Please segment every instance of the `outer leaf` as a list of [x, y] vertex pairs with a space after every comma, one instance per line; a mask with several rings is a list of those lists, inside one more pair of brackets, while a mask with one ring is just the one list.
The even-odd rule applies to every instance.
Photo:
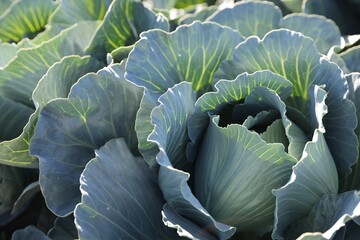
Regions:
[[76, 239], [78, 238], [78, 234], [74, 221], [74, 217], [75, 216], [71, 215], [70, 216], [63, 218], [59, 217], [55, 220], [54, 227], [50, 229], [48, 233], [48, 237], [53, 240], [71, 240]]
[[[282, 29], [270, 31], [262, 41], [256, 37], [250, 37], [244, 42], [238, 45], [234, 52], [232, 60], [228, 61], [222, 63], [214, 77], [214, 82], [220, 79], [233, 79], [239, 74], [245, 72], [252, 73], [259, 70], [268, 69], [283, 76], [292, 82], [294, 87], [292, 95], [286, 102], [286, 104], [300, 111], [305, 115], [308, 115], [309, 97], [308, 89], [314, 84], [321, 85], [326, 84], [325, 90], [328, 94], [327, 102], [328, 108], [328, 114], [325, 116], [324, 123], [326, 130], [325, 137], [338, 168], [341, 179], [350, 172], [350, 166], [355, 163], [357, 156], [357, 139], [353, 132], [356, 125], [356, 121], [354, 107], [351, 102], [345, 99], [348, 89], [346, 80], [338, 66], [330, 62], [319, 54], [316, 49], [312, 40], [298, 33], [291, 31]], [[313, 126], [314, 129], [318, 126]]]
[[350, 4], [335, 0], [305, 0], [303, 7], [303, 11], [308, 14], [315, 14], [322, 15], [334, 20], [341, 30], [342, 34], [347, 35], [354, 34], [358, 34], [357, 28], [358, 30], [360, 26], [360, 22], [358, 19], [356, 10], [358, 12], [356, 5], [355, 7]]
[[162, 15], [157, 15], [153, 12], [145, 7], [140, 1], [134, 0], [114, 0], [110, 6], [104, 20], [94, 36], [87, 50], [88, 53], [95, 54], [101, 59], [105, 58], [105, 54], [110, 52], [119, 47], [131, 45], [135, 43], [139, 38], [139, 34], [150, 29], [161, 29], [165, 31], [169, 31], [169, 24], [167, 19]]
[[16, 46], [12, 44], [4, 43], [0, 43], [0, 53], [1, 51], [0, 60], [0, 70], [13, 58], [16, 56], [17, 50]]
[[81, 177], [81, 182], [82, 202], [76, 207], [75, 214], [75, 220], [79, 234], [80, 239], [115, 239], [120, 237], [124, 239], [176, 239], [175, 234], [165, 227], [161, 220], [161, 209], [164, 201], [162, 197], [158, 186], [155, 172], [151, 171], [142, 159], [138, 159], [133, 156], [125, 143], [124, 139], [115, 139], [110, 141], [101, 149], [96, 151], [96, 158], [92, 159], [87, 165]]
[[279, 187], [286, 183], [291, 173], [291, 167], [295, 164], [296, 160], [292, 157], [284, 152], [284, 147], [280, 144], [268, 144], [261, 139], [258, 134], [252, 132], [240, 125], [228, 125], [225, 129], [218, 126], [219, 117], [213, 118], [206, 132], [196, 164], [195, 194], [199, 200], [214, 218], [223, 223], [235, 226], [239, 232], [248, 230], [256, 232], [260, 236], [264, 233], [270, 231], [273, 225], [273, 214], [275, 206], [275, 199], [272, 195], [271, 190]]
[[94, 150], [100, 147], [112, 138], [123, 137], [135, 153], [137, 143], [133, 128], [136, 114], [142, 93], [140, 89], [125, 80], [123, 76], [124, 70], [122, 65], [117, 64], [100, 71], [96, 74], [89, 74], [80, 79], [77, 84], [73, 86], [68, 98], [53, 100], [46, 105], [41, 112], [30, 146], [30, 153], [38, 157], [40, 161], [40, 183], [42, 191], [48, 206], [53, 212], [60, 216], [64, 216], [72, 212], [75, 206], [80, 200], [79, 186], [78, 179], [86, 164], [94, 155]]
[[0, 93], [15, 101], [19, 102], [32, 107], [31, 95], [36, 85], [42, 76], [44, 75], [51, 65], [61, 60], [64, 56], [76, 54], [83, 55], [85, 46], [87, 45], [98, 24], [95, 22], [82, 22], [64, 31], [56, 37], [34, 48], [20, 50], [17, 55], [0, 73]]
[[55, 9], [58, 3], [58, 2], [51, 0], [18, 0], [14, 1], [4, 14], [0, 16], [0, 39], [5, 42], [17, 42], [26, 37], [37, 33], [43, 29], [47, 23], [50, 15]]
[[[32, 110], [25, 111], [28, 108], [21, 104], [17, 104], [18, 108], [14, 109], [18, 114], [12, 113], [9, 117], [13, 120], [6, 119], [4, 126], [8, 124], [8, 129], [12, 130], [13, 134], [9, 141], [0, 142], [0, 162], [7, 165], [35, 168], [38, 168], [38, 161], [36, 158], [29, 156], [29, 146], [30, 140], [33, 134], [36, 123], [39, 113], [46, 103], [54, 99], [67, 97], [71, 87], [80, 77], [91, 71], [95, 71], [102, 67], [102, 64], [89, 57], [69, 56], [70, 57], [65, 57], [59, 62], [53, 65], [44, 76], [40, 79], [39, 83], [33, 93], [33, 100], [37, 109], [29, 118], [28, 115], [24, 116], [22, 115]], [[14, 116], [18, 115], [21, 116], [21, 121], [23, 122], [29, 119], [24, 129], [18, 129], [16, 132], [12, 125], [13, 124], [22, 127], [24, 123], [21, 124], [15, 120]], [[4, 105], [9, 111], [9, 105]], [[7, 116], [5, 113], [3, 116]]]
[[211, 21], [216, 22], [222, 25], [228, 26], [233, 28], [240, 32], [243, 36], [247, 37], [255, 35], [261, 37], [271, 30], [278, 28], [278, 24], [282, 16], [281, 10], [272, 3], [267, 1], [259, 2], [252, 2], [248, 1], [246, 2], [242, 2], [236, 3], [234, 7], [221, 10], [209, 17], [206, 21]]
[[27, 208], [28, 207], [30, 202], [35, 195], [40, 192], [40, 186], [38, 181], [35, 181], [27, 186], [22, 192], [21, 194], [14, 204], [11, 214], [13, 215], [17, 215]]
[[37, 228], [33, 226], [29, 226], [25, 228], [20, 230], [15, 231], [12, 236], [12, 240], [50, 240], [42, 231]]
[[348, 69], [353, 72], [360, 72], [360, 66], [359, 68], [360, 58], [360, 46], [355, 46], [357, 47], [353, 47], [344, 52], [340, 54], [340, 56], [345, 62]]
[[[192, 82], [193, 89], [198, 92], [203, 92], [209, 89], [212, 77], [218, 66], [221, 61], [227, 59], [231, 55], [234, 48], [243, 39], [239, 33], [229, 28], [226, 28], [214, 23], [206, 23], [194, 22], [193, 24], [181, 26], [175, 31], [170, 34], [160, 30], [153, 30], [140, 34], [141, 38], [135, 45], [134, 50], [130, 53], [126, 69], [126, 78], [136, 84], [147, 88], [150, 92], [159, 96], [169, 88], [182, 81]], [[212, 36], [218, 36], [216, 39]]]
[[340, 195], [330, 194], [323, 196], [311, 209], [308, 215], [298, 221], [288, 229], [287, 237], [291, 239], [301, 236], [297, 239], [302, 240], [325, 239], [332, 239], [338, 230], [348, 222], [360, 215], [360, 198], [358, 190], [341, 194]]
[[32, 41], [32, 42], [36, 44], [40, 44], [44, 41], [48, 40], [57, 35], [63, 30], [72, 26], [73, 25], [82, 21], [91, 21], [102, 20], [112, 0], [99, 0], [95, 1], [91, 0], [61, 0], [58, 7], [51, 16], [50, 23], [46, 27], [45, 31], [37, 35]]
[[280, 189], [273, 191], [277, 199], [276, 218], [276, 226], [272, 236], [275, 238], [282, 238], [282, 233], [286, 226], [293, 221], [302, 216], [311, 209], [321, 196], [327, 193], [336, 193], [338, 190], [338, 182], [336, 168], [322, 133], [316, 130], [312, 143], [310, 143], [306, 146], [303, 157], [300, 161], [294, 168], [293, 174], [289, 183]]
[[279, 27], [290, 29], [295, 31], [300, 32], [306, 36], [311, 37], [314, 41], [319, 52], [327, 54], [329, 50], [333, 47], [341, 45], [341, 34], [339, 29], [334, 22], [322, 16], [315, 15], [301, 14], [292, 14], [284, 17], [279, 23]]
[[154, 126], [153, 132], [149, 135], [148, 140], [157, 144], [160, 150], [166, 152], [173, 166], [178, 169], [189, 171], [189, 162], [186, 156], [186, 150], [189, 139], [187, 131], [187, 123], [189, 116], [195, 111], [196, 92], [192, 91], [190, 83], [183, 82], [176, 85], [161, 96], [157, 101], [161, 104], [152, 110], [151, 117], [151, 122]]
[[208, 6], [210, 7], [206, 7], [198, 11], [194, 11], [196, 12], [194, 13], [187, 14], [180, 18], [179, 21], [178, 25], [190, 24], [195, 21], [197, 20], [202, 21], [204, 21], [214, 13], [218, 8], [218, 6]]

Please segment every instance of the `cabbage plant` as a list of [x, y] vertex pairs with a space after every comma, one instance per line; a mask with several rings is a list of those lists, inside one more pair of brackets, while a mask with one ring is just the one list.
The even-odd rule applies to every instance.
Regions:
[[[8, 227], [29, 208], [39, 199], [45, 202], [42, 208], [50, 217], [37, 217], [51, 222], [49, 227], [31, 225], [13, 232], [12, 239], [297, 239], [356, 239], [359, 230], [360, 194], [358, 124], [359, 102], [359, 52], [356, 46], [336, 55], [334, 49], [342, 51], [345, 38], [334, 22], [322, 16], [293, 13], [285, 16], [277, 6], [267, 1], [155, 1], [117, 0], [111, 1], [64, 0], [48, 3], [48, 9], [43, 16], [37, 11], [43, 20], [37, 28], [22, 27], [13, 38], [1, 38], [0, 49], [6, 53], [0, 62], [0, 88], [2, 109], [7, 110], [0, 120], [6, 127], [1, 136], [0, 153], [0, 197], [5, 204], [0, 204], [0, 226]], [[8, 3], [4, 2], [3, 20], [12, 11], [22, 11], [24, 3]], [[40, 5], [34, 0], [32, 7]]]

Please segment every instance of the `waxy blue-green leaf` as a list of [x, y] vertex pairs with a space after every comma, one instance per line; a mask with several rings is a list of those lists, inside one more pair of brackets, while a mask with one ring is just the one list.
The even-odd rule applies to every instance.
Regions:
[[152, 30], [140, 34], [141, 38], [135, 45], [134, 50], [130, 53], [126, 67], [126, 78], [130, 81], [138, 85], [145, 87], [152, 93], [158, 96], [165, 92], [169, 88], [180, 82], [185, 81], [192, 82], [193, 89], [198, 92], [202, 93], [210, 89], [213, 75], [222, 60], [228, 59], [231, 55], [236, 45], [243, 40], [242, 36], [237, 32], [229, 28], [213, 23], [205, 23], [195, 22], [190, 25], [184, 25], [179, 27], [173, 32], [169, 33], [159, 30]]
[[205, 20], [219, 23], [225, 26], [231, 27], [239, 31], [242, 35], [247, 37], [255, 35], [261, 38], [268, 32], [274, 29], [285, 28], [299, 32], [311, 38], [315, 41], [316, 45], [321, 53], [326, 54], [335, 45], [340, 46], [341, 34], [337, 26], [332, 21], [321, 16], [301, 14], [291, 14], [282, 18], [282, 13], [278, 7], [274, 4], [266, 1], [250, 2], [243, 2], [241, 1], [232, 7], [219, 10]]
[[[353, 105], [346, 97], [348, 90], [348, 86], [345, 78], [339, 67], [335, 64], [330, 62], [319, 53], [311, 39], [295, 32], [283, 29], [270, 31], [261, 41], [258, 37], [250, 37], [245, 41], [237, 46], [234, 52], [232, 59], [228, 61], [223, 61], [218, 70], [214, 76], [214, 83], [221, 79], [232, 79], [244, 72], [252, 73], [261, 70], [267, 69], [283, 76], [293, 84], [294, 88], [291, 96], [285, 101], [288, 106], [292, 107], [301, 112], [304, 116], [309, 116], [309, 89], [314, 85], [325, 85], [325, 89], [328, 95], [327, 99], [328, 113], [324, 119], [324, 123], [326, 130], [325, 137], [335, 161], [341, 178], [350, 172], [350, 167], [355, 163], [357, 156], [357, 138], [353, 131], [356, 126], [355, 110]], [[313, 125], [313, 130], [317, 127]]]
[[260, 138], [260, 136], [241, 125], [233, 124], [223, 128], [218, 126], [219, 117], [213, 117], [207, 129], [200, 149], [199, 156], [196, 162], [195, 179], [195, 195], [207, 210], [217, 221], [231, 225], [236, 227], [237, 231], [253, 231], [260, 236], [266, 232], [271, 231], [273, 224], [273, 214], [275, 207], [275, 198], [270, 190], [280, 187], [287, 182], [290, 175], [292, 166], [296, 163], [296, 159], [285, 153], [283, 144], [268, 144]]
[[39, 229], [34, 226], [31, 225], [23, 229], [17, 230], [14, 232], [11, 239], [14, 240], [49, 240], [51, 239], [47, 237], [45, 233], [44, 233]]
[[0, 2], [0, 15], [4, 13], [10, 6], [12, 4], [12, 0], [3, 0], [1, 1]]
[[61, 60], [64, 56], [71, 55], [84, 55], [84, 49], [88, 44], [99, 22], [83, 22], [66, 29], [54, 38], [36, 47], [27, 49], [21, 49], [16, 56], [4, 69], [0, 71], [0, 93], [9, 98], [29, 106], [33, 106], [31, 99], [31, 95], [37, 84], [40, 79], [53, 64]]
[[[259, 71], [251, 74], [244, 73], [238, 76], [233, 80], [220, 80], [215, 86], [216, 92], [209, 92], [200, 97], [196, 104], [197, 107], [201, 108], [202, 112], [212, 111], [213, 114], [218, 114], [222, 107], [228, 104], [234, 104], [238, 101], [243, 100], [249, 95], [251, 95], [256, 87], [265, 87], [274, 90], [283, 100], [290, 96], [292, 89], [292, 83], [281, 76], [266, 70], [264, 71]], [[306, 137], [302, 130], [291, 122], [286, 115], [286, 108], [285, 104], [276, 101], [272, 103], [265, 101], [254, 104], [252, 99], [261, 98], [266, 98], [259, 96], [252, 96], [249, 103], [248, 103], [246, 99], [244, 105], [247, 105], [252, 111], [257, 113], [263, 111], [267, 111], [272, 109], [276, 109], [281, 117], [283, 122], [283, 126], [286, 132], [287, 137], [290, 142], [289, 149], [289, 153], [297, 159], [300, 159], [304, 146], [307, 141]], [[200, 118], [207, 117], [205, 114], [192, 117], [191, 123], [196, 126], [191, 126], [190, 135], [192, 142], [196, 143], [200, 133], [203, 131], [200, 123], [205, 121], [200, 121]], [[243, 115], [243, 113], [237, 113]]]
[[[150, 141], [154, 142], [159, 150], [156, 158], [157, 162], [160, 166], [159, 173], [159, 184], [163, 193], [167, 203], [164, 207], [164, 223], [170, 227], [176, 228], [180, 235], [190, 236], [194, 238], [201, 236], [201, 239], [212, 239], [216, 237], [223, 239], [227, 239], [234, 233], [235, 229], [231, 227], [218, 222], [207, 213], [193, 194], [187, 182], [190, 174], [182, 170], [192, 171], [191, 166], [187, 165], [186, 152], [186, 145], [189, 141], [187, 135], [187, 121], [189, 116], [193, 111], [196, 98], [196, 94], [192, 88], [192, 84], [188, 82], [183, 82], [176, 85], [160, 97], [161, 104], [152, 111], [152, 123], [155, 124], [154, 131], [149, 137]], [[172, 107], [175, 112], [167, 117], [160, 115]], [[186, 166], [183, 170], [174, 168], [173, 164], [181, 167]], [[184, 106], [184, 109], [178, 108], [174, 108], [171, 106]], [[206, 230], [198, 232], [197, 230], [206, 228]], [[173, 130], [174, 133], [168, 132]], [[179, 223], [186, 223], [185, 225]]]
[[123, 137], [133, 152], [137, 153], [137, 141], [134, 130], [135, 117], [142, 94], [142, 90], [124, 79], [124, 65], [116, 64], [95, 73], [91, 73], [84, 76], [72, 87], [68, 98], [59, 98], [49, 102], [40, 113], [35, 132], [30, 144], [30, 154], [39, 158], [40, 164], [40, 185], [49, 209], [59, 216], [64, 216], [72, 212], [75, 206], [80, 200], [79, 184], [78, 180], [87, 162], [94, 157], [94, 151], [113, 138]]
[[155, 172], [151, 170], [141, 158], [135, 158], [128, 148], [124, 139], [114, 139], [106, 143], [103, 147], [96, 151], [96, 157], [89, 162], [81, 176], [80, 180], [81, 184], [82, 200], [77, 206], [75, 210], [75, 220], [80, 239], [116, 239], [120, 237], [122, 239], [177, 239], [175, 231], [168, 228], [163, 224], [161, 216], [161, 211], [164, 201], [157, 183], [157, 176]]
[[301, 12], [302, 8], [303, 0], [280, 0], [286, 7], [287, 8], [293, 12]]
[[165, 31], [169, 31], [169, 21], [161, 14], [156, 14], [144, 6], [140, 0], [114, 0], [110, 6], [106, 15], [102, 23], [97, 30], [87, 50], [88, 54], [95, 54], [98, 58], [103, 59], [106, 55], [106, 54], [121, 46], [128, 46], [134, 44], [139, 38], [140, 33], [152, 29], [161, 29]]
[[78, 234], [74, 221], [74, 217], [75, 216], [72, 215], [65, 217], [58, 217], [54, 222], [54, 227], [49, 230], [48, 234], [47, 234], [50, 239], [57, 240], [71, 240], [76, 239], [78, 238]]
[[262, 37], [271, 30], [278, 28], [278, 24], [282, 16], [281, 10], [272, 3], [266, 1], [260, 2], [249, 2], [251, 1], [244, 2], [240, 2], [236, 3], [234, 7], [221, 10], [215, 13], [206, 20], [219, 23], [219, 24], [233, 28], [240, 32], [243, 36], [247, 37], [255, 35], [256, 36]]
[[58, 34], [63, 30], [72, 26], [73, 25], [82, 21], [95, 21], [103, 19], [108, 8], [110, 4], [113, 0], [99, 0], [95, 1], [91, 0], [61, 0], [59, 5], [50, 17], [50, 21], [45, 30], [37, 35], [31, 42], [38, 45], [39, 44], [50, 39]]
[[154, 108], [151, 113], [151, 122], [153, 126], [153, 131], [148, 138], [149, 141], [157, 144], [160, 150], [161, 151], [165, 151], [171, 162], [173, 167], [183, 170], [188, 171], [190, 162], [187, 160], [186, 153], [187, 145], [190, 140], [188, 136], [187, 127], [188, 118], [195, 110], [196, 92], [192, 90], [190, 83], [183, 82], [176, 85], [161, 96], [157, 101], [161, 104]]
[[349, 49], [344, 52], [339, 54], [339, 55], [345, 62], [348, 69], [353, 72], [360, 72], [360, 50], [360, 46], [356, 46]]
[[[10, 105], [4, 105], [6, 101], [1, 102], [7, 110], [7, 111], [3, 110], [4, 113], [10, 112], [10, 115], [4, 114], [2, 115], [5, 121], [3, 125], [8, 127], [4, 128], [12, 132], [12, 137], [8, 138], [9, 141], [0, 142], [0, 163], [8, 165], [23, 167], [34, 168], [38, 168], [38, 161], [36, 158], [29, 156], [29, 146], [39, 113], [46, 103], [54, 99], [67, 97], [71, 87], [79, 78], [89, 72], [94, 72], [101, 68], [103, 65], [96, 60], [89, 57], [68, 56], [65, 57], [59, 62], [51, 66], [48, 71], [40, 80], [32, 95], [33, 102], [36, 108], [34, 113], [32, 109], [20, 104], [13, 103], [13, 105], [18, 107], [11, 112], [8, 110], [11, 110]], [[12, 125], [21, 127], [17, 130]], [[14, 118], [17, 114], [20, 118]], [[24, 121], [28, 121], [25, 126]], [[26, 114], [30, 112], [31, 116]], [[11, 121], [7, 119], [11, 117]], [[15, 121], [17, 119], [22, 122]], [[6, 134], [6, 131], [1, 132]]]
[[197, 4], [200, 4], [208, 2], [209, 1], [203, 0], [144, 0], [149, 2], [151, 6], [152, 7], [156, 9], [167, 9], [169, 10], [173, 8], [185, 8], [190, 7]]
[[279, 27], [289, 29], [304, 34], [304, 35], [313, 39], [319, 52], [327, 54], [329, 50], [333, 47], [341, 45], [341, 34], [339, 29], [333, 21], [328, 19], [323, 16], [316, 15], [298, 14], [290, 14], [281, 19], [279, 23]]
[[348, 3], [349, 1], [344, 2], [336, 0], [305, 0], [303, 7], [303, 11], [308, 14], [315, 14], [322, 15], [335, 21], [335, 22], [339, 27], [343, 35], [357, 34], [360, 27], [360, 22], [357, 15], [358, 11], [359, 5], [353, 5]]
[[1, 51], [0, 60], [0, 70], [12, 59], [16, 56], [17, 50], [16, 45], [7, 43], [0, 43], [0, 53]]
[[291, 224], [295, 220], [304, 216], [319, 199], [325, 194], [334, 194], [338, 192], [338, 175], [336, 167], [324, 137], [324, 133], [326, 130], [323, 125], [323, 118], [327, 113], [327, 107], [325, 103], [326, 93], [324, 89], [315, 85], [311, 92], [311, 108], [313, 112], [311, 116], [312, 121], [317, 124], [317, 128], [314, 132], [313, 139], [305, 146], [304, 153], [301, 159], [295, 166], [289, 182], [281, 188], [274, 191], [276, 197], [275, 228], [272, 237], [278, 239], [283, 239], [283, 232], [287, 225]]
[[199, 11], [195, 11], [195, 13], [186, 14], [178, 20], [178, 25], [190, 24], [195, 21], [198, 20], [203, 22], [204, 21], [214, 13], [215, 13], [218, 8], [218, 6], [211, 6], [200, 9]]
[[287, 239], [312, 240], [318, 239], [325, 240], [333, 239], [338, 230], [345, 226], [347, 222], [354, 220], [360, 216], [360, 197], [358, 191], [352, 191], [344, 193], [338, 195], [334, 194], [327, 194], [322, 197], [319, 200], [304, 217], [297, 220], [287, 231], [285, 236]]
[[18, 198], [14, 204], [14, 205], [11, 212], [12, 215], [17, 215], [19, 214], [29, 206], [30, 202], [33, 198], [34, 196], [40, 192], [40, 186], [38, 181], [36, 181], [26, 186], [26, 187]]
[[12, 2], [11, 6], [0, 16], [0, 40], [7, 42], [17, 42], [26, 37], [31, 37], [44, 29], [46, 24], [47, 24], [50, 16], [56, 8], [59, 2], [51, 0], [17, 0]]

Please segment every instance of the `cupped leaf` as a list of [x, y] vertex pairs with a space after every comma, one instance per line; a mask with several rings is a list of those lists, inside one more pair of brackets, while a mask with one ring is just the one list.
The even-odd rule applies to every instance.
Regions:
[[[293, 83], [294, 88], [291, 96], [286, 101], [287, 106], [294, 108], [299, 111], [305, 116], [309, 116], [309, 95], [308, 90], [314, 85], [325, 85], [325, 89], [328, 95], [327, 99], [328, 113], [324, 119], [324, 123], [326, 130], [325, 137], [338, 168], [341, 179], [350, 172], [350, 167], [356, 162], [357, 154], [357, 139], [353, 131], [356, 126], [356, 120], [354, 106], [346, 97], [348, 90], [348, 86], [345, 78], [339, 67], [335, 64], [330, 62], [320, 54], [318, 53], [313, 41], [309, 38], [289, 30], [281, 29], [271, 31], [261, 40], [256, 37], [251, 37], [242, 43], [238, 45], [231, 60], [222, 62], [218, 70], [214, 76], [214, 83], [221, 79], [232, 79], [244, 72], [252, 73], [256, 71], [267, 69], [273, 72], [281, 75]], [[317, 127], [313, 125], [313, 130]]]
[[48, 21], [50, 16], [54, 11], [58, 5], [58, 1], [48, 0], [18, 0], [13, 2], [9, 8], [0, 17], [0, 39], [5, 42], [17, 42], [26, 37], [30, 37], [36, 34], [44, 29]]
[[[169, 33], [159, 30], [153, 30], [140, 34], [141, 38], [135, 45], [134, 50], [130, 53], [126, 67], [126, 78], [130, 81], [136, 84], [147, 88], [150, 92], [159, 96], [177, 83], [184, 81], [192, 82], [193, 89], [198, 92], [202, 93], [210, 89], [211, 80], [214, 73], [222, 60], [228, 59], [231, 55], [236, 45], [243, 40], [239, 33], [229, 28], [213, 23], [205, 23], [195, 22], [190, 25], [179, 26], [174, 32]], [[219, 36], [215, 38], [212, 36]]]
[[360, 59], [360, 46], [356, 46], [351, 48], [350, 48], [344, 52], [339, 54], [339, 55], [345, 62], [348, 69], [353, 72], [360, 72], [360, 65], [359, 67]]
[[247, 37], [255, 35], [256, 36], [262, 37], [271, 30], [278, 28], [278, 24], [282, 16], [281, 10], [277, 7], [273, 3], [265, 1], [261, 2], [252, 2], [248, 1], [244, 2], [240, 2], [235, 4], [234, 8], [229, 8], [221, 10], [217, 12], [210, 16], [207, 20], [208, 21], [216, 22], [222, 25], [228, 26], [235, 29], [240, 32], [243, 36]]
[[327, 54], [329, 50], [333, 47], [341, 45], [341, 34], [339, 29], [334, 22], [328, 19], [323, 16], [318, 15], [298, 14], [290, 14], [281, 19], [279, 23], [279, 27], [286, 28], [295, 31], [300, 32], [306, 36], [311, 37], [314, 41], [319, 52]]
[[134, 130], [133, 130], [136, 112], [138, 108], [142, 92], [139, 88], [125, 80], [123, 65], [115, 64], [94, 74], [90, 73], [81, 78], [72, 88], [68, 98], [60, 98], [49, 102], [40, 113], [35, 132], [30, 144], [30, 154], [39, 158], [40, 164], [40, 185], [49, 209], [59, 216], [64, 216], [73, 211], [75, 206], [80, 200], [80, 196], [78, 179], [86, 164], [94, 155], [94, 150], [100, 147], [112, 138], [124, 137], [133, 153], [137, 152], [137, 142]]
[[165, 31], [169, 31], [169, 24], [167, 19], [161, 14], [158, 15], [147, 8], [138, 0], [114, 0], [110, 6], [106, 15], [102, 23], [97, 30], [87, 50], [88, 54], [94, 54], [102, 60], [106, 55], [108, 53], [122, 46], [128, 46], [134, 44], [139, 38], [140, 33], [152, 29], [161, 29]]
[[339, 195], [333, 194], [326, 194], [312, 207], [308, 214], [291, 225], [286, 234], [286, 238], [291, 239], [298, 237], [297, 239], [301, 240], [324, 239], [332, 239], [340, 228], [344, 227], [346, 223], [360, 216], [360, 197], [358, 191], [351, 191]]
[[14, 232], [11, 239], [14, 240], [50, 240], [42, 231], [34, 226], [31, 225], [23, 229], [18, 230]]
[[[201, 205], [192, 192], [187, 182], [190, 174], [181, 170], [174, 168], [172, 164], [180, 166], [186, 165], [186, 145], [189, 141], [187, 135], [187, 121], [194, 108], [194, 103], [196, 99], [196, 94], [192, 88], [192, 84], [188, 82], [184, 82], [176, 85], [160, 97], [161, 104], [152, 111], [152, 123], [156, 124], [153, 133], [149, 136], [149, 140], [155, 143], [160, 151], [156, 157], [157, 162], [160, 166], [159, 173], [159, 184], [163, 193], [167, 203], [164, 207], [164, 221], [166, 225], [178, 229], [178, 234], [193, 238], [208, 239], [213, 239], [217, 237], [221, 239], [227, 239], [235, 232], [234, 228], [215, 221]], [[172, 108], [173, 114], [166, 113], [167, 110]], [[184, 108], [173, 107], [176, 106], [184, 106]], [[170, 114], [167, 117], [162, 114]]]
[[[272, 194], [271, 190], [279, 187], [286, 183], [291, 173], [291, 168], [296, 162], [295, 158], [285, 152], [283, 144], [269, 144], [262, 140], [258, 134], [250, 131], [244, 126], [233, 124], [223, 128], [218, 126], [219, 121], [219, 117], [213, 117], [207, 129], [200, 148], [199, 156], [196, 162], [195, 181], [195, 194], [199, 200], [203, 205], [216, 220], [236, 227], [238, 232], [245, 231], [253, 231], [260, 235], [271, 230], [273, 223], [273, 214], [275, 207], [275, 198]], [[263, 92], [264, 101], [267, 101], [266, 92]]]
[[0, 92], [2, 95], [28, 106], [33, 106], [31, 99], [31, 95], [37, 83], [50, 67], [50, 66], [59, 61], [65, 56], [70, 55], [84, 55], [84, 49], [89, 42], [99, 22], [83, 22], [73, 26], [70, 28], [65, 30], [56, 37], [36, 47], [27, 49], [21, 49], [16, 56], [0, 73]]
[[[29, 156], [29, 148], [30, 140], [33, 134], [39, 113], [48, 101], [58, 98], [63, 98], [67, 97], [71, 87], [79, 78], [89, 72], [96, 71], [102, 67], [103, 65], [96, 60], [89, 57], [69, 56], [65, 57], [59, 62], [50, 67], [48, 71], [40, 80], [33, 93], [33, 97], [32, 97], [36, 110], [31, 116], [22, 116], [28, 112], [33, 112], [30, 108], [26, 111], [27, 107], [20, 104], [12, 104], [18, 107], [14, 109], [17, 113], [12, 112], [11, 119], [12, 120], [6, 119], [7, 129], [11, 130], [13, 134], [9, 141], [0, 142], [0, 163], [8, 165], [23, 167], [34, 168], [38, 168], [38, 161], [36, 158]], [[13, 127], [13, 124], [21, 127], [25, 125], [15, 120], [19, 118], [14, 118], [17, 114], [22, 122], [28, 120], [21, 133]], [[7, 111], [11, 110], [10, 105], [4, 105], [7, 109]], [[5, 104], [6, 100], [1, 102]], [[5, 113], [3, 117], [7, 116]]]
[[151, 117], [151, 122], [154, 126], [153, 132], [149, 135], [148, 140], [157, 144], [160, 150], [166, 152], [173, 166], [178, 169], [189, 171], [189, 162], [187, 159], [186, 154], [187, 144], [190, 142], [187, 131], [187, 124], [189, 116], [195, 111], [196, 92], [192, 90], [191, 83], [183, 82], [176, 85], [163, 94], [157, 101], [161, 104], [152, 110]]
[[176, 233], [172, 231], [163, 224], [161, 218], [161, 210], [164, 202], [157, 182], [156, 173], [151, 170], [142, 159], [134, 157], [128, 148], [124, 139], [115, 139], [108, 141], [103, 147], [96, 151], [96, 157], [88, 163], [80, 179], [81, 185], [82, 199], [81, 203], [77, 205], [75, 212], [75, 220], [80, 239], [115, 239], [120, 237], [126, 239], [176, 239]]

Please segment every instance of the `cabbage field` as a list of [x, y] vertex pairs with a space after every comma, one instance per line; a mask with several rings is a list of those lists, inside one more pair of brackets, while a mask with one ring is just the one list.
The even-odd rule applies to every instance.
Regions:
[[173, 240], [178, 239], [231, 240], [360, 240], [360, 160], [359, 156], [360, 116], [360, 0], [274, 0], [270, 1], [194, 0], [0, 0], [0, 240], [50, 240], [91, 239]]

